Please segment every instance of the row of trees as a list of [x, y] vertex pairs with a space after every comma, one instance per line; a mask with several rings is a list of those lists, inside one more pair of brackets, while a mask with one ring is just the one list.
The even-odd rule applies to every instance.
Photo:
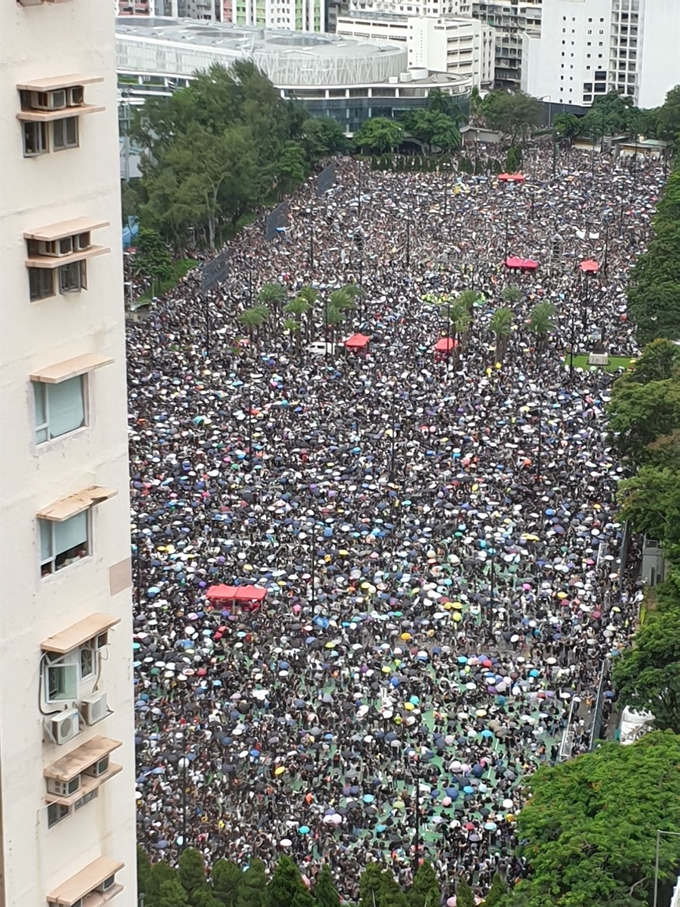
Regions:
[[[225, 859], [218, 859], [208, 873], [201, 852], [191, 847], [182, 852], [176, 870], [163, 860], [152, 865], [140, 846], [137, 855], [138, 890], [144, 897], [145, 907], [339, 907], [341, 901], [328, 864], [324, 863], [313, 883], [302, 875], [294, 860], [286, 854], [281, 856], [269, 879], [261, 860], [253, 859], [244, 867]], [[359, 881], [359, 901], [357, 907], [441, 907], [442, 893], [436, 874], [429, 862], [422, 861], [409, 888], [403, 891], [390, 870], [377, 863], [368, 864]], [[467, 880], [461, 876], [454, 882], [457, 895], [457, 907], [475, 907], [473, 892]], [[485, 901], [485, 907], [499, 907], [508, 888], [497, 874]]]
[[680, 86], [676, 86], [667, 94], [664, 105], [654, 109], [642, 109], [634, 107], [632, 98], [622, 96], [614, 91], [596, 98], [585, 116], [579, 117], [572, 114], [559, 113], [554, 117], [553, 124], [558, 135], [572, 140], [578, 137], [600, 138], [605, 135], [621, 135], [632, 136], [643, 135], [648, 138], [656, 138], [677, 144], [680, 134]]
[[628, 296], [628, 305], [638, 327], [638, 338], [645, 343], [656, 337], [665, 337], [671, 340], [680, 340], [680, 156], [658, 205], [654, 223], [654, 233], [647, 250], [637, 261], [632, 273]]

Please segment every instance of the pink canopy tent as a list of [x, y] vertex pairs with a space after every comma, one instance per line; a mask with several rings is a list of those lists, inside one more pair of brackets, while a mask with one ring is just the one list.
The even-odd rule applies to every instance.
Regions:
[[243, 612], [254, 612], [259, 610], [267, 594], [264, 588], [250, 585], [244, 586], [231, 586], [220, 584], [208, 588], [206, 595], [211, 602], [218, 602], [235, 607], [240, 607]]
[[526, 178], [523, 174], [519, 173], [500, 173], [497, 178], [501, 182], [524, 182]]
[[599, 272], [599, 263], [591, 259], [588, 259], [580, 262], [580, 270], [587, 274], [593, 274]]
[[436, 361], [449, 357], [451, 353], [458, 345], [458, 341], [450, 337], [441, 337], [435, 344], [433, 348], [435, 360]]
[[528, 259], [523, 259], [520, 266], [522, 270], [526, 270], [531, 271], [538, 269], [538, 262], [534, 260]]
[[510, 256], [505, 259], [505, 264], [507, 268], [512, 269], [520, 269], [522, 266], [522, 259], [518, 257], [514, 256]]
[[355, 352], [363, 351], [368, 349], [370, 338], [369, 336], [359, 333], [355, 333], [345, 341], [344, 345], [346, 349]]

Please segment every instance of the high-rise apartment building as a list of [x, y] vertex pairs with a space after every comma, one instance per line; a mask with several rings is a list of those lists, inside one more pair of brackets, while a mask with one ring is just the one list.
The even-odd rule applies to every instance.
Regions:
[[680, 57], [676, 51], [680, 34], [680, 4], [674, 0], [544, 0], [541, 36], [525, 33], [523, 41], [522, 89], [536, 96], [549, 96], [553, 103], [588, 107], [600, 95], [613, 91], [631, 98], [636, 106], [648, 108], [661, 105], [668, 90], [680, 82]]
[[0, 97], [2, 300], [0, 331], [0, 372], [2, 417], [0, 487], [3, 586], [0, 607], [0, 903], [12, 907], [86, 907], [110, 903], [136, 907], [134, 771], [129, 521], [123, 292], [113, 3], [106, 2], [14, 0], [3, 5], [0, 17]]
[[542, 9], [542, 0], [474, 0], [472, 7], [472, 15], [482, 20], [495, 29], [495, 80], [497, 86], [514, 90], [520, 89], [524, 64], [523, 37], [526, 34], [537, 36], [541, 33]]
[[326, 24], [325, 0], [232, 0], [231, 18], [234, 24], [276, 29], [278, 28], [298, 31], [319, 32], [324, 31]]

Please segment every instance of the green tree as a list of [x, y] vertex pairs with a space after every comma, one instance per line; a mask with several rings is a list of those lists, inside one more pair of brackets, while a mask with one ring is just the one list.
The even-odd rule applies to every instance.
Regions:
[[317, 117], [306, 120], [302, 130], [302, 138], [310, 160], [315, 161], [333, 154], [346, 153], [349, 149], [350, 143], [341, 126], [336, 120], [330, 117]]
[[609, 427], [616, 447], [621, 455], [631, 459], [638, 467], [654, 457], [649, 446], [661, 436], [680, 427], [680, 381], [674, 378], [639, 385], [629, 374], [624, 374], [614, 384], [609, 411]]
[[193, 894], [190, 901], [191, 907], [221, 907], [221, 901], [216, 898], [212, 892], [207, 889], [200, 889]]
[[225, 907], [236, 907], [237, 898], [239, 887], [243, 878], [242, 868], [230, 860], [218, 859], [213, 865], [210, 877], [213, 892], [215, 897]]
[[656, 339], [647, 345], [639, 358], [632, 364], [628, 377], [630, 381], [640, 384], [646, 384], [653, 381], [662, 381], [675, 377], [680, 378], [680, 346], [665, 339]]
[[283, 144], [278, 164], [279, 176], [278, 190], [280, 196], [290, 193], [295, 187], [304, 181], [307, 175], [307, 168], [304, 149], [300, 144], [291, 140]]
[[268, 317], [269, 311], [266, 306], [255, 306], [245, 310], [237, 316], [238, 322], [247, 328], [249, 337], [252, 340], [259, 332], [265, 323]]
[[426, 151], [431, 152], [435, 146], [441, 151], [451, 151], [461, 146], [461, 136], [455, 120], [444, 113], [429, 109], [420, 109], [408, 113], [404, 118], [404, 125], [409, 134], [424, 145]]
[[507, 887], [498, 873], [495, 873], [493, 877], [491, 886], [484, 902], [484, 907], [501, 907], [507, 893]]
[[409, 907], [409, 902], [406, 895], [396, 881], [392, 872], [390, 869], [386, 869], [382, 874], [380, 894], [378, 907]]
[[467, 308], [470, 313], [480, 300], [480, 297], [477, 291], [471, 289], [467, 289], [460, 292], [457, 298], [459, 302]]
[[502, 299], [510, 305], [513, 305], [519, 301], [522, 297], [522, 292], [518, 288], [511, 286], [506, 286], [502, 293]]
[[176, 880], [175, 872], [166, 861], [160, 861], [153, 864], [147, 880], [145, 893], [147, 896], [146, 901], [150, 907], [157, 907], [157, 903], [160, 897], [161, 887], [164, 882]]
[[331, 342], [336, 344], [338, 331], [340, 327], [344, 322], [345, 318], [343, 309], [330, 305], [329, 305], [326, 312], [326, 325], [330, 328], [331, 336]]
[[657, 125], [657, 133], [660, 138], [677, 145], [680, 140], [680, 85], [677, 85], [667, 93], [664, 104], [656, 111]]
[[560, 113], [555, 116], [553, 122], [554, 129], [557, 135], [568, 140], [570, 144], [581, 134], [581, 119], [572, 114], [568, 114]]
[[540, 101], [521, 92], [509, 93], [503, 90], [491, 92], [485, 97], [481, 105], [483, 118], [490, 128], [502, 132], [510, 137], [512, 146], [519, 139], [526, 138], [531, 129], [541, 124], [543, 117], [543, 107]]
[[[593, 907], [600, 904], [609, 907], [631, 907], [648, 904], [653, 885], [655, 857], [655, 829], [680, 829], [680, 773], [668, 767], [680, 765], [680, 737], [668, 732], [652, 732], [630, 746], [622, 746], [616, 742], [606, 743], [594, 752], [535, 772], [528, 781], [531, 795], [518, 817], [518, 837], [526, 842], [522, 851], [530, 870], [528, 879], [521, 882], [507, 899], [507, 907]], [[662, 880], [674, 878], [680, 855], [680, 839], [662, 835], [660, 851], [659, 876]]]
[[423, 861], [418, 868], [414, 876], [412, 884], [408, 892], [408, 901], [409, 907], [439, 907], [441, 898], [441, 893], [436, 874], [429, 861]]
[[189, 907], [189, 902], [187, 893], [180, 883], [175, 878], [162, 882], [160, 886], [160, 892], [156, 903], [158, 907]]
[[466, 303], [465, 299], [459, 297], [451, 302], [442, 302], [441, 305], [443, 310], [448, 314], [449, 322], [448, 330], [452, 324], [454, 332], [454, 339], [456, 339], [461, 343], [466, 339], [472, 322], [471, 310]]
[[372, 155], [379, 155], [392, 151], [402, 143], [404, 136], [404, 130], [400, 124], [388, 118], [377, 117], [365, 120], [359, 130], [355, 133], [353, 141], [356, 148], [363, 152], [367, 152]]
[[529, 330], [536, 335], [537, 341], [537, 349], [543, 350], [547, 342], [549, 335], [553, 333], [555, 329], [555, 324], [556, 310], [554, 304], [544, 301], [535, 305], [531, 311], [529, 323]]
[[[443, 114], [450, 118], [457, 125], [464, 119], [463, 114], [454, 96], [435, 88], [430, 91], [428, 97], [428, 110], [437, 113]], [[477, 90], [473, 88], [473, 94]], [[470, 104], [472, 110], [472, 98]]]
[[152, 229], [140, 228], [137, 240], [137, 251], [132, 259], [132, 267], [133, 273], [151, 280], [152, 288], [152, 294], [155, 295], [156, 289], [162, 281], [170, 279], [173, 273], [171, 255], [159, 235]]
[[288, 292], [285, 286], [277, 282], [271, 282], [263, 285], [258, 294], [257, 299], [259, 306], [265, 308], [268, 314], [270, 310], [274, 312], [275, 322], [278, 322], [284, 302], [288, 299]]
[[340, 903], [340, 897], [334, 885], [332, 875], [328, 864], [324, 862], [313, 889], [313, 894], [317, 907], [339, 907]]
[[497, 362], [502, 362], [506, 352], [508, 344], [512, 331], [512, 324], [514, 317], [513, 312], [508, 307], [501, 307], [494, 312], [490, 321], [490, 329], [495, 337], [495, 358]]
[[506, 172], [511, 173], [516, 173], [520, 170], [522, 162], [522, 153], [521, 148], [517, 145], [513, 144], [509, 149], [506, 156], [505, 164]]
[[332, 292], [329, 297], [328, 302], [329, 308], [334, 308], [342, 312], [355, 308], [354, 294], [348, 292], [346, 288], [342, 288]]
[[138, 844], [137, 849], [137, 883], [139, 892], [144, 893], [147, 891], [152, 869], [150, 861], [146, 853], [142, 847]]
[[604, 135], [628, 134], [630, 130], [631, 119], [630, 114], [633, 104], [632, 98], [619, 95], [615, 90], [605, 95], [596, 97], [591, 107], [581, 121], [581, 134], [598, 138]]
[[177, 879], [189, 896], [191, 902], [194, 894], [199, 890], [207, 888], [206, 873], [205, 866], [202, 854], [196, 848], [188, 847], [182, 851], [179, 861], [177, 873]]
[[621, 510], [618, 518], [628, 521], [635, 532], [644, 533], [649, 537], [660, 540], [668, 556], [672, 560], [680, 562], [680, 470], [656, 466], [642, 466], [635, 477], [623, 480], [618, 487]]
[[465, 878], [461, 877], [457, 880], [456, 895], [457, 899], [456, 903], [456, 907], [475, 907], [474, 893]]
[[315, 907], [315, 901], [311, 893], [303, 883], [302, 888], [295, 892], [295, 894], [293, 898], [291, 907]]
[[267, 881], [263, 861], [254, 858], [247, 869], [243, 874], [242, 879], [237, 891], [236, 907], [267, 907]]
[[295, 896], [306, 889], [298, 868], [293, 860], [288, 855], [282, 855], [279, 859], [267, 889], [267, 907], [292, 907]]
[[359, 907], [380, 907], [380, 901], [383, 885], [383, 872], [381, 866], [377, 863], [368, 863], [361, 874], [359, 884]]

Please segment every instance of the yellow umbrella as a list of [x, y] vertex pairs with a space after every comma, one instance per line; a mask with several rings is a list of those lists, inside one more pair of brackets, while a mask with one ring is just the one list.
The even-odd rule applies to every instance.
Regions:
[[406, 702], [404, 705], [405, 710], [409, 711], [413, 711], [414, 709], [414, 704], [410, 702]]
[[280, 776], [282, 774], [287, 770], [284, 766], [279, 766], [275, 769], [274, 773], [276, 776]]
[[389, 674], [391, 669], [387, 666], [383, 666], [381, 669], [382, 673], [387, 674]]
[[338, 553], [339, 553], [339, 555], [344, 557], [349, 556], [349, 551], [345, 549], [340, 549]]
[[446, 602], [441, 606], [446, 610], [451, 610], [453, 607], [453, 603], [451, 602]]
[[564, 592], [562, 591], [558, 593], [557, 596], [560, 599], [565, 599], [567, 596], [568, 595]]
[[464, 605], [460, 602], [453, 602], [452, 604], [451, 602], [451, 607], [456, 610], [462, 610]]
[[411, 633], [405, 632], [403, 633], [402, 633], [400, 638], [407, 641], [412, 639]]
[[334, 641], [330, 641], [325, 644], [325, 648], [330, 649], [331, 649], [335, 648], [336, 644], [336, 642]]
[[484, 709], [478, 709], [475, 713], [477, 717], [484, 717], [487, 715], [487, 711]]
[[462, 619], [462, 614], [459, 612], [454, 612], [453, 614], [453, 618], [455, 622], [460, 622]]

